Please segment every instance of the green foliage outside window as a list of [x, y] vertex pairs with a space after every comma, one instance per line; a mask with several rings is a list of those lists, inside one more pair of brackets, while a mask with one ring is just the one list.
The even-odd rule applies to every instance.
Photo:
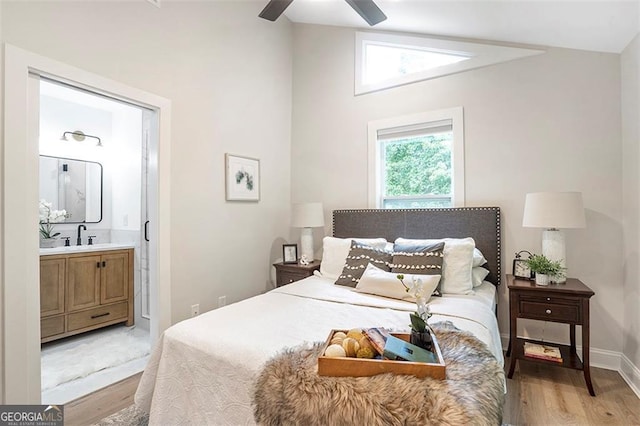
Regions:
[[[452, 170], [451, 165], [451, 150], [452, 134], [448, 132], [439, 134], [400, 139], [385, 143], [385, 196], [425, 195], [450, 195]], [[426, 200], [412, 201], [414, 207], [441, 207], [450, 203], [437, 199], [430, 202]], [[409, 207], [405, 202], [400, 206], [396, 200], [387, 200], [384, 205], [390, 207]], [[423, 203], [430, 203], [427, 206]]]

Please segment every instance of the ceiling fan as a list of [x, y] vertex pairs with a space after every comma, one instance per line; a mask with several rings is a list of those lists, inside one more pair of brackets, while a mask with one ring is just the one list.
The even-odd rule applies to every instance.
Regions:
[[[373, 0], [345, 0], [371, 27], [387, 19], [386, 15], [380, 10]], [[272, 21], [276, 20], [292, 2], [294, 0], [270, 0], [269, 2], [259, 15], [259, 17]]]

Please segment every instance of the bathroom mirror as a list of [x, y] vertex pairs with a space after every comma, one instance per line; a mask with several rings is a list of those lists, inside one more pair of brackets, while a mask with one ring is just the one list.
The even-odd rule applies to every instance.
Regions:
[[102, 219], [102, 207], [103, 171], [101, 163], [40, 155], [40, 198], [52, 203], [53, 210], [66, 210], [68, 216], [63, 223], [99, 223]]

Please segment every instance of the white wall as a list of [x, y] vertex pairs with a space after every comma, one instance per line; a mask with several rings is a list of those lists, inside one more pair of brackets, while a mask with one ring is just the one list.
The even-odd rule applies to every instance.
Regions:
[[[4, 317], [4, 304], [0, 303], [0, 367], [5, 365], [4, 355], [5, 351], [5, 340], [3, 319]], [[5, 391], [4, 387], [5, 379], [5, 375], [4, 368], [0, 368], [0, 402], [5, 402]], [[2, 180], [4, 176], [4, 150], [0, 150], [0, 180]], [[0, 35], [3, 31], [3, 11], [0, 3]], [[4, 121], [0, 119], [0, 134], [4, 135]], [[0, 244], [0, 260], [5, 258], [3, 250], [4, 244]], [[4, 102], [0, 102], [0, 116], [4, 116]], [[4, 209], [0, 209], [0, 223], [4, 223]], [[0, 277], [4, 277], [5, 271], [1, 261], [0, 264]], [[0, 226], [0, 241], [4, 242], [4, 238], [5, 238], [3, 229]], [[0, 98], [4, 100], [4, 89], [3, 85], [0, 85]], [[0, 77], [4, 82], [4, 67], [0, 67]], [[4, 282], [0, 283], [0, 287], [4, 288]], [[4, 144], [2, 141], [2, 147]]]
[[[503, 214], [503, 271], [510, 271], [514, 252], [524, 249], [540, 252], [541, 230], [523, 228], [521, 224], [525, 193], [534, 191], [567, 190], [583, 191], [588, 228], [566, 231], [568, 275], [578, 277], [595, 291], [591, 304], [592, 347], [621, 352], [623, 339], [622, 230], [620, 83], [619, 55], [552, 48], [542, 55], [370, 94], [354, 97], [354, 30], [334, 27], [294, 25], [294, 84], [292, 140], [292, 198], [323, 201], [327, 216], [333, 208], [367, 208], [367, 122], [374, 120], [457, 106], [464, 107], [466, 206], [500, 206]], [[504, 284], [500, 289], [499, 322], [502, 334], [508, 333], [508, 292]], [[569, 341], [566, 326], [547, 323], [543, 332], [546, 340]], [[542, 323], [522, 321], [527, 324], [519, 333], [542, 338]]]
[[627, 47], [621, 55], [622, 89], [622, 130], [623, 152], [623, 187], [624, 273], [624, 330], [623, 353], [630, 364], [623, 363], [623, 372], [634, 381], [636, 388], [640, 390], [640, 311], [637, 306], [640, 299], [640, 179], [640, 127], [640, 34]]
[[[289, 233], [290, 188], [291, 25], [283, 19], [274, 24], [256, 17], [264, 4], [257, 2], [163, 2], [160, 10], [147, 2], [2, 2], [2, 40], [22, 48], [87, 70], [172, 100], [171, 192], [172, 318], [174, 322], [188, 317], [191, 303], [199, 303], [202, 312], [217, 307], [218, 296], [226, 295], [228, 304], [268, 289], [270, 264], [279, 254], [281, 246], [273, 243]], [[224, 155], [225, 151], [261, 159], [261, 201], [257, 203], [227, 203], [224, 199]]]

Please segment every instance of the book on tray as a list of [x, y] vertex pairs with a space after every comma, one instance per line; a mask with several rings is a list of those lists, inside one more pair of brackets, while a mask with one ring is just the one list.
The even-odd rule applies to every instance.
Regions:
[[398, 360], [429, 363], [437, 363], [438, 361], [434, 353], [393, 336], [385, 328], [370, 328], [363, 331], [376, 349], [385, 358], [391, 360]]
[[558, 347], [537, 344], [529, 342], [524, 342], [524, 354], [528, 357], [552, 361], [558, 362], [562, 362], [562, 359], [560, 351]]
[[390, 360], [400, 360], [416, 362], [433, 363], [437, 363], [438, 361], [435, 355], [429, 351], [393, 336], [388, 336], [384, 349], [383, 356], [384, 357]]

